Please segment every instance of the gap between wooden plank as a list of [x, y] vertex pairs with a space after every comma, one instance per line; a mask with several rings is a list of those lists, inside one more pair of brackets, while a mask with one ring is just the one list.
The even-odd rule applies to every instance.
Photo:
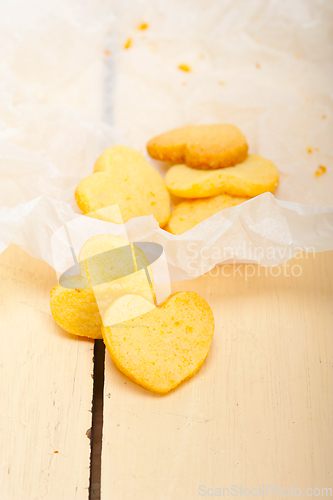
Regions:
[[101, 472], [102, 428], [103, 430], [103, 402], [104, 380], [104, 376], [105, 348], [103, 340], [95, 340], [93, 361], [94, 365], [93, 379], [94, 381], [93, 388], [92, 411], [91, 444], [91, 460], [90, 475], [89, 500], [100, 500]]

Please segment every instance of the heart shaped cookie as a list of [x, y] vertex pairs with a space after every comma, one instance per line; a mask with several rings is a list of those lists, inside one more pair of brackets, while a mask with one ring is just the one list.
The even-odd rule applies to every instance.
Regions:
[[148, 152], [153, 158], [164, 161], [180, 163], [184, 163], [190, 167], [200, 169], [214, 169], [232, 166], [246, 159], [248, 148], [245, 137], [236, 126], [227, 124], [210, 125], [189, 126], [176, 129], [158, 136], [150, 140], [147, 145]]
[[91, 237], [87, 240], [82, 247], [79, 256], [81, 275], [86, 276], [88, 280], [90, 287], [110, 282], [130, 275], [143, 269], [147, 271], [148, 280], [151, 284], [153, 290], [153, 273], [145, 254], [142, 250], [132, 243], [130, 243], [122, 236], [110, 234], [102, 234]]
[[51, 295], [50, 306], [52, 315], [57, 324], [62, 328], [71, 334], [98, 339], [102, 338], [101, 328], [102, 322], [99, 310], [93, 290], [89, 286], [87, 279], [83, 276], [77, 275], [69, 277], [56, 285], [51, 290]]
[[[113, 324], [114, 321], [119, 322], [108, 315], [108, 322], [105, 322], [105, 313], [109, 306], [116, 300], [129, 294], [134, 294], [143, 298], [150, 306], [150, 310], [155, 307], [155, 297], [153, 273], [145, 254], [142, 250], [119, 235], [101, 234], [90, 238], [86, 241], [81, 250], [79, 256], [80, 266], [82, 270], [80, 274], [86, 273], [89, 284], [93, 289], [102, 319], [104, 325]], [[123, 307], [122, 314], [122, 322], [131, 317], [127, 309]], [[146, 305], [144, 303], [142, 313], [147, 311]]]
[[191, 200], [185, 200], [177, 205], [171, 215], [168, 224], [164, 229], [175, 235], [180, 235], [214, 214], [224, 209], [240, 204], [249, 199], [249, 198], [236, 197], [223, 194], [214, 197]]
[[[159, 393], [166, 393], [197, 372], [204, 362], [209, 352], [214, 330], [214, 319], [212, 311], [207, 302], [198, 294], [191, 292], [179, 292], [169, 297], [162, 305], [147, 313], [116, 325], [102, 328], [103, 338], [108, 351], [117, 367], [135, 382], [151, 391]], [[117, 305], [117, 301], [110, 308], [111, 315]], [[132, 302], [131, 307], [135, 307]]]
[[[53, 318], [62, 328], [73, 334], [93, 338], [102, 338], [101, 329], [103, 315], [107, 308], [116, 300], [128, 294], [134, 294], [143, 298], [148, 303], [143, 305], [142, 311], [146, 311], [149, 303], [151, 309], [155, 307], [154, 303], [155, 297], [153, 282], [153, 273], [143, 251], [120, 236], [107, 234], [95, 236], [87, 240], [81, 249], [79, 256], [81, 274], [68, 277], [52, 288], [50, 305]], [[124, 309], [123, 320], [128, 318], [127, 311]], [[109, 323], [113, 324], [113, 320], [109, 316]]]
[[97, 160], [94, 167], [94, 173], [84, 178], [78, 185], [75, 191], [75, 197], [79, 207], [86, 216], [92, 212], [92, 216], [113, 222], [118, 222], [110, 212], [108, 216], [106, 211], [99, 217], [99, 211], [104, 208], [116, 205], [119, 207], [123, 222], [127, 222], [130, 218], [153, 214], [161, 227], [165, 226], [170, 214], [170, 198], [164, 181], [160, 174], [147, 162], [141, 154], [134, 150], [125, 146], [115, 146], [105, 150]]
[[224, 193], [234, 196], [247, 197], [253, 197], [266, 192], [273, 192], [278, 185], [279, 178], [276, 166], [270, 161], [256, 155], [249, 155], [244, 162], [240, 163], [233, 167], [226, 168], [208, 171], [201, 171], [190, 168], [185, 165], [175, 165], [168, 170], [165, 178], [168, 190], [172, 194], [184, 198], [204, 198], [213, 196]]

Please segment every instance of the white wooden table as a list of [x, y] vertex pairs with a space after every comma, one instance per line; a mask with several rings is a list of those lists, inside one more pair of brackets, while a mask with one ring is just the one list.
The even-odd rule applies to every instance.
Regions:
[[[105, 370], [101, 486], [101, 500], [125, 500], [134, 498], [148, 500], [192, 500], [224, 488], [253, 488], [271, 486], [279, 488], [302, 488], [302, 497], [307, 488], [333, 487], [333, 376], [333, 251], [293, 262], [301, 265], [302, 273], [300, 277], [265, 277], [263, 268], [257, 269], [256, 276], [246, 279], [240, 275], [209, 277], [173, 284], [173, 290], [193, 290], [203, 295], [213, 307], [216, 326], [211, 352], [204, 366], [195, 377], [167, 395], [159, 396], [142, 389], [119, 372], [106, 353]], [[89, 498], [90, 462], [90, 439], [86, 436], [92, 421], [93, 370], [93, 342], [68, 335], [54, 323], [49, 311], [49, 290], [56, 281], [55, 273], [49, 266], [32, 258], [13, 244], [0, 257], [0, 301], [1, 323], [0, 380], [1, 387], [0, 500], [85, 500]], [[99, 449], [101, 438], [97, 430], [102, 418], [101, 396], [95, 402], [95, 431], [91, 499], [98, 499]], [[275, 498], [274, 490], [264, 498]]]

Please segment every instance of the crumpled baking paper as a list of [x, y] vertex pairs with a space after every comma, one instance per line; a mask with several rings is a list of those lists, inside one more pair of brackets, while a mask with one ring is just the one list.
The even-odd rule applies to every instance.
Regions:
[[[248, 140], [251, 152], [268, 158], [276, 164], [280, 173], [280, 184], [274, 196], [268, 193], [214, 215], [181, 236], [174, 236], [159, 228], [152, 215], [133, 219], [125, 223], [125, 231], [132, 242], [154, 242], [162, 245], [172, 281], [197, 277], [222, 262], [249, 262], [272, 266], [285, 262], [302, 250], [313, 252], [333, 249], [332, 144], [332, 46], [330, 42], [332, 5], [329, 1], [297, 0], [293, 2], [256, 0], [227, 2], [207, 1], [166, 1], [63, 0], [47, 5], [43, 1], [0, 2], [0, 251], [13, 241], [34, 256], [47, 262], [57, 270], [71, 264], [67, 254], [55, 263], [52, 236], [62, 228], [73, 227], [84, 238], [93, 234], [117, 232], [116, 225], [82, 216], [75, 203], [74, 190], [78, 182], [92, 171], [95, 159], [105, 148], [115, 144], [125, 144], [140, 150], [160, 172], [164, 173], [168, 165], [149, 159], [144, 145], [153, 136], [172, 128], [190, 124], [233, 123], [243, 131]], [[326, 173], [320, 176], [314, 175], [319, 166], [326, 166]], [[178, 68], [181, 64], [189, 65], [189, 73]], [[149, 24], [147, 29], [139, 30], [141, 23]]]

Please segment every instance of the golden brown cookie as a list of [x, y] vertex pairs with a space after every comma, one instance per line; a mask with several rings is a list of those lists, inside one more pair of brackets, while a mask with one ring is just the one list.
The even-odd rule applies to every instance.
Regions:
[[172, 194], [184, 198], [204, 198], [213, 196], [224, 193], [234, 196], [247, 197], [253, 197], [266, 192], [272, 192], [277, 188], [279, 179], [277, 168], [272, 162], [256, 155], [249, 155], [245, 161], [233, 167], [226, 168], [208, 171], [201, 171], [190, 168], [185, 165], [174, 165], [168, 171], [165, 178], [168, 190]]
[[[118, 299], [129, 294], [134, 294], [141, 297], [150, 304], [151, 308], [155, 307], [155, 296], [153, 272], [143, 251], [135, 245], [129, 242], [124, 238], [118, 235], [106, 234], [101, 234], [90, 238], [86, 241], [81, 250], [79, 256], [80, 266], [82, 275], [86, 275], [90, 286], [93, 288], [95, 296], [102, 318], [103, 323], [105, 324], [104, 313], [113, 302]], [[126, 309], [124, 309], [123, 320], [128, 318]]]
[[[146, 311], [148, 306], [154, 309], [155, 295], [152, 271], [144, 252], [135, 245], [131, 244], [122, 236], [107, 234], [94, 236], [86, 241], [79, 253], [80, 275], [70, 276], [52, 288], [50, 305], [53, 318], [63, 329], [72, 334], [93, 338], [102, 338], [101, 330], [102, 318], [106, 309], [115, 301], [128, 295], [138, 296], [143, 299], [142, 311]], [[123, 318], [128, 318], [124, 309]], [[114, 322], [109, 316], [109, 321]]]
[[223, 124], [219, 125], [211, 125], [189, 126], [176, 129], [158, 136], [150, 140], [147, 145], [148, 153], [154, 158], [159, 160], [177, 163], [183, 163], [190, 167], [203, 170], [223, 168], [235, 165], [245, 160], [247, 155], [248, 147], [245, 138], [239, 129], [234, 125]]
[[102, 322], [101, 318], [93, 290], [89, 286], [88, 281], [84, 276], [76, 275], [68, 278], [61, 283], [54, 286], [51, 290], [51, 299], [50, 304], [52, 316], [59, 326], [71, 334], [98, 339], [102, 338], [101, 328]]
[[240, 204], [249, 199], [250, 198], [235, 197], [223, 194], [214, 197], [184, 201], [177, 205], [171, 215], [168, 224], [164, 229], [175, 235], [180, 235], [187, 231], [214, 214], [224, 209]]
[[120, 211], [123, 222], [127, 222], [130, 218], [151, 214], [155, 217], [161, 227], [165, 226], [170, 214], [170, 198], [164, 181], [160, 174], [147, 162], [141, 154], [134, 150], [125, 146], [114, 146], [104, 151], [95, 164], [94, 173], [84, 178], [78, 185], [75, 191], [75, 197], [79, 207], [86, 216], [92, 213], [93, 217], [112, 222], [119, 222], [113, 211], [101, 210], [115, 205], [119, 206]]
[[[207, 302], [198, 294], [191, 292], [180, 292], [171, 296], [160, 306], [145, 314], [114, 326], [102, 328], [103, 338], [108, 351], [116, 365], [121, 371], [137, 383], [151, 391], [159, 393], [166, 393], [197, 372], [203, 364], [209, 352], [214, 330], [214, 319], [212, 311]], [[115, 302], [110, 314], [114, 314], [114, 309], [117, 304]], [[136, 308], [132, 303], [131, 307]]]

